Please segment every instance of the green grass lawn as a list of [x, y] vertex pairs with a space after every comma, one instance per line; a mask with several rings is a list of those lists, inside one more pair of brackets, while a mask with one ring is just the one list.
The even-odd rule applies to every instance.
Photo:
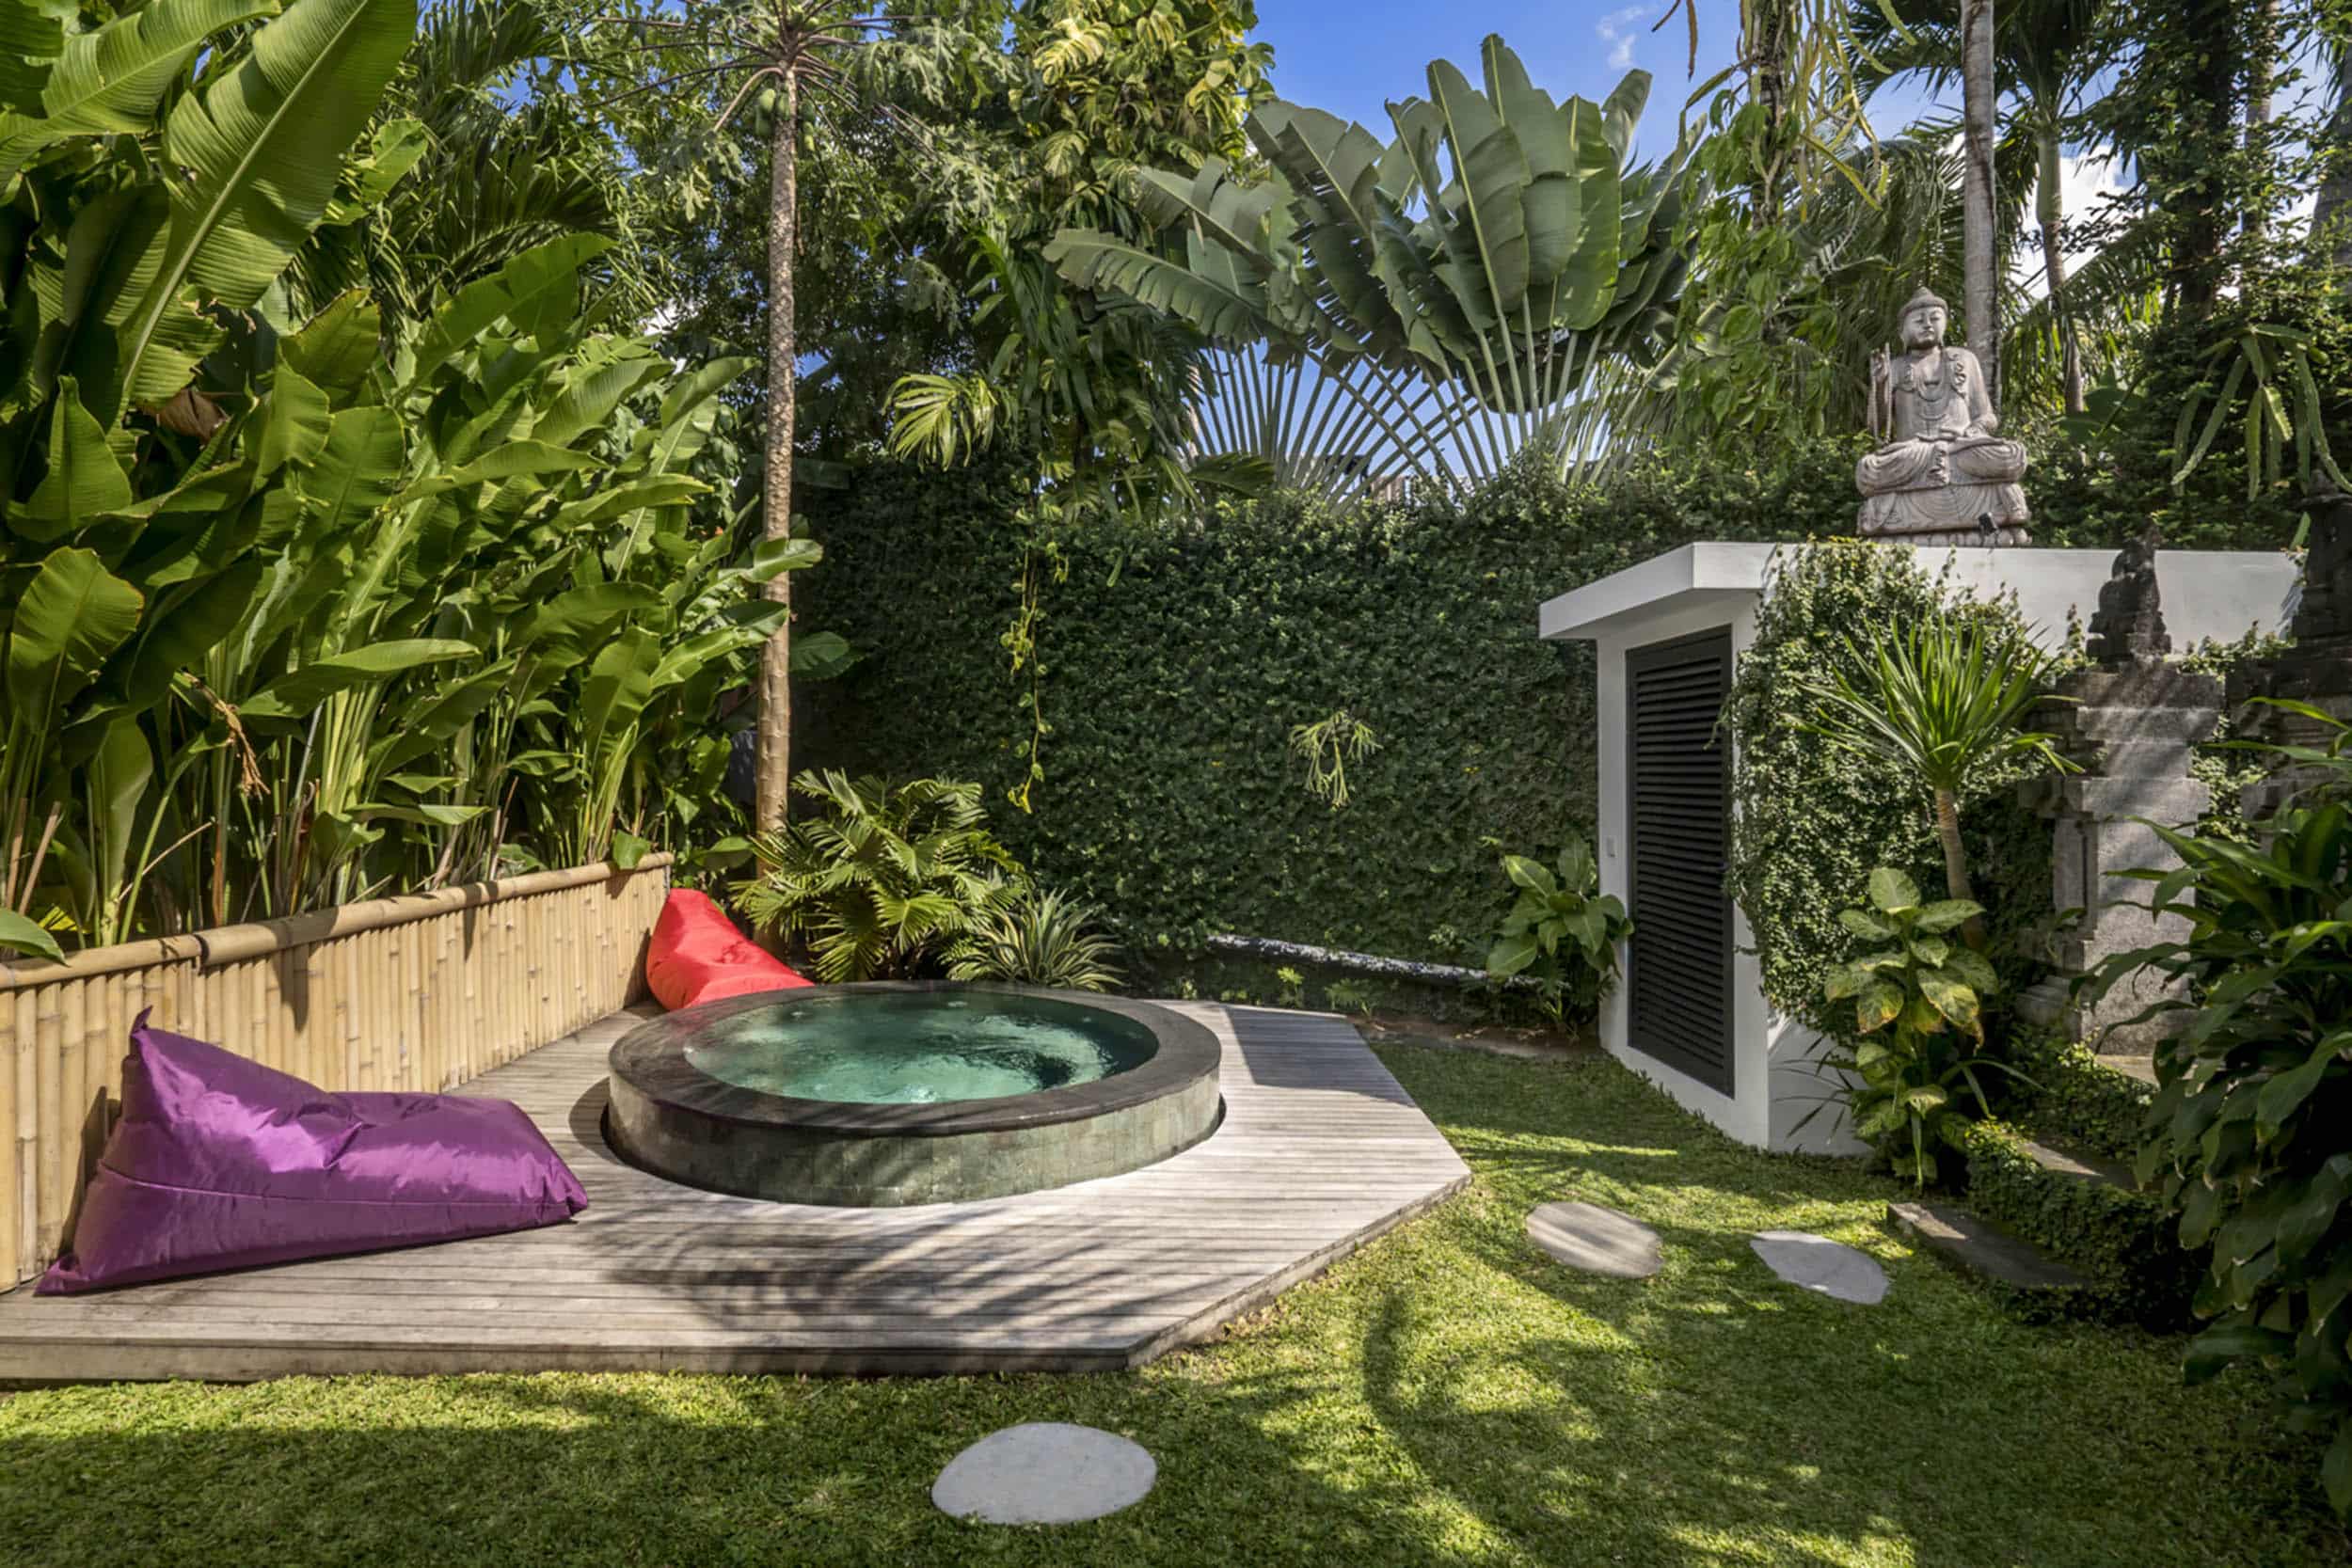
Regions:
[[[1944, 1568], [2344, 1564], [2352, 1544], [2315, 1501], [2313, 1448], [2281, 1433], [2250, 1378], [2184, 1389], [2176, 1341], [2114, 1329], [2019, 1327], [1879, 1225], [1889, 1184], [1836, 1164], [1764, 1157], [1727, 1143], [1604, 1059], [1563, 1067], [1398, 1046], [1382, 1054], [1477, 1169], [1471, 1191], [1301, 1289], [1219, 1343], [1126, 1375], [843, 1382], [660, 1375], [294, 1379], [247, 1387], [133, 1386], [20, 1392], [0, 1402], [0, 1532], [12, 1563], [721, 1564], [1915, 1564]], [[965, 1526], [931, 1510], [928, 1485], [961, 1447], [1000, 1426], [1040, 1418], [1089, 1423], [1134, 1436], [1159, 1459], [1158, 1489], [1110, 1520], [1046, 1531]], [[1630, 1210], [1664, 1236], [1665, 1273], [1643, 1284], [1589, 1280], [1548, 1264], [1522, 1239], [1529, 1207], [1570, 1196]], [[1817, 1230], [1875, 1253], [1893, 1279], [1883, 1306], [1851, 1307], [1779, 1285], [1746, 1248], [1750, 1231], [1778, 1227]]]

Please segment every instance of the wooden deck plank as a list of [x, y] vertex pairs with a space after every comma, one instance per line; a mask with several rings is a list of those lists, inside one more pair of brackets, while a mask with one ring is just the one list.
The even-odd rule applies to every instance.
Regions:
[[1468, 1168], [1343, 1018], [1172, 1003], [1219, 1037], [1224, 1120], [1205, 1143], [1143, 1172], [973, 1204], [855, 1211], [777, 1204], [682, 1188], [619, 1162], [599, 1136], [606, 1052], [643, 1015], [617, 1013], [471, 1082], [467, 1091], [514, 1100], [579, 1174], [591, 1207], [568, 1225], [433, 1246], [313, 1260], [69, 1299], [0, 1294], [0, 1380], [184, 1377], [238, 1380], [299, 1372], [641, 1370], [864, 1373], [1102, 1369], [1133, 1366], [1201, 1338], [1465, 1184]]

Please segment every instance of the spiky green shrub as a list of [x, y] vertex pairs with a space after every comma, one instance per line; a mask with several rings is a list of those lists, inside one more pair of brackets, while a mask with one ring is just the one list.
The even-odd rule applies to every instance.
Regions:
[[947, 974], [953, 979], [1032, 985], [1064, 990], [1103, 990], [1117, 985], [1122, 976], [1113, 962], [1117, 945], [1101, 928], [1100, 907], [1066, 897], [1060, 893], [1027, 884], [1005, 906], [984, 911], [947, 951]]

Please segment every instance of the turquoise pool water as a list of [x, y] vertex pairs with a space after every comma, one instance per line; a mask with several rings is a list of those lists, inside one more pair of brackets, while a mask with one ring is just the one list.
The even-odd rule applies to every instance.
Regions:
[[946, 991], [876, 991], [772, 1004], [712, 1024], [684, 1051], [688, 1062], [702, 1073], [730, 1085], [787, 1098], [865, 1103], [920, 1103], [998, 1099], [1098, 1081], [1142, 1065], [1157, 1050], [1152, 1033], [1141, 1023], [1094, 1009], [1042, 998]]

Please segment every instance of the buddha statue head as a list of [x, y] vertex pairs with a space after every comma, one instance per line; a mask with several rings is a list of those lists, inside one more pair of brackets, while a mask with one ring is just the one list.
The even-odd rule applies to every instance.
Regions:
[[1942, 346], [1948, 323], [1948, 307], [1943, 299], [1923, 286], [1903, 307], [1899, 318], [1900, 336], [1907, 349], [1922, 351]]

